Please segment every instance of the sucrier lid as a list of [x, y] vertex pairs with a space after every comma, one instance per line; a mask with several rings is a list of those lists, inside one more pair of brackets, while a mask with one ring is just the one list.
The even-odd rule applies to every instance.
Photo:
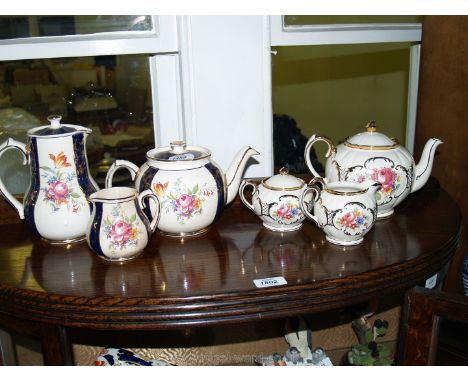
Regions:
[[171, 161], [190, 161], [204, 158], [210, 156], [211, 152], [207, 149], [202, 147], [194, 146], [187, 146], [185, 141], [172, 141], [169, 146], [158, 148], [151, 150], [147, 153], [147, 157], [152, 160]]
[[265, 187], [269, 189], [276, 190], [288, 191], [301, 189], [306, 183], [301, 179], [291, 175], [289, 175], [287, 168], [284, 167], [279, 170], [279, 174], [273, 176], [267, 179], [262, 181], [262, 183]]
[[359, 133], [350, 137], [345, 140], [344, 144], [349, 147], [356, 148], [363, 148], [388, 149], [397, 147], [400, 144], [394, 139], [390, 138], [384, 134], [377, 132], [377, 127], [375, 121], [370, 121], [366, 126], [367, 131]]
[[62, 117], [58, 115], [52, 115], [47, 118], [50, 122], [50, 125], [42, 126], [38, 127], [28, 130], [28, 135], [33, 136], [50, 136], [55, 135], [68, 134], [80, 131], [87, 130], [86, 128], [79, 126], [65, 124], [61, 124], [60, 121]]

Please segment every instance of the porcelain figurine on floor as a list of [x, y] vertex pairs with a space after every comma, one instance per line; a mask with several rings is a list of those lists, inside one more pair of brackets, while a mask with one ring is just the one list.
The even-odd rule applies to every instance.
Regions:
[[383, 337], [388, 332], [388, 322], [383, 320], [377, 319], [375, 320], [373, 325], [371, 326], [366, 317], [362, 317], [353, 321], [352, 326], [358, 338], [359, 344], [353, 346], [351, 350], [348, 353], [348, 360], [351, 365], [370, 366], [374, 366], [393, 365], [393, 358], [390, 353], [390, 351], [386, 345], [377, 343], [375, 340], [379, 337]]
[[264, 366], [334, 366], [323, 349], [324, 348], [318, 347], [312, 351], [312, 333], [311, 329], [305, 320], [300, 317], [293, 317], [286, 322], [286, 332], [285, 339], [289, 346], [283, 357], [279, 353], [275, 353], [271, 356], [258, 358], [255, 361], [256, 364]]

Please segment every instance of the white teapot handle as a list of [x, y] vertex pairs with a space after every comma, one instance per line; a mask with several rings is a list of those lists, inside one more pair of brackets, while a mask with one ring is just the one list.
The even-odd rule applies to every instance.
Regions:
[[[13, 148], [18, 150], [22, 153], [24, 158], [23, 165], [28, 164], [28, 155], [25, 144], [21, 142], [15, 140], [10, 138], [0, 145], [0, 158], [8, 150]], [[1, 179], [0, 180], [0, 192], [6, 199], [9, 203], [11, 205], [15, 208], [21, 219], [24, 219], [24, 208], [22, 203], [18, 200], [9, 192]]]
[[[332, 141], [328, 138], [323, 136], [318, 136], [314, 134], [308, 141], [305, 147], [304, 156], [306, 164], [308, 168], [315, 177], [322, 177], [315, 169], [312, 164], [310, 157], [310, 151], [312, 147], [316, 142], [321, 141], [325, 142], [328, 146], [328, 150], [325, 157], [334, 157], [336, 153], [336, 148]], [[326, 179], [325, 180], [326, 183]]]
[[106, 176], [105, 183], [105, 188], [109, 188], [112, 187], [112, 181], [114, 174], [118, 169], [123, 167], [129, 170], [130, 174], [131, 172], [132, 181], [134, 181], [137, 173], [139, 169], [136, 165], [129, 161], [123, 160], [116, 160], [111, 166], [108, 171]]

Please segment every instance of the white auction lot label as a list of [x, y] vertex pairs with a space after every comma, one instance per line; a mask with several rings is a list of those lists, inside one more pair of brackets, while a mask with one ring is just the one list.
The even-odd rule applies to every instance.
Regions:
[[264, 288], [269, 287], [283, 285], [287, 285], [287, 281], [283, 278], [285, 277], [271, 277], [273, 278], [269, 278], [259, 279], [253, 280], [257, 288]]

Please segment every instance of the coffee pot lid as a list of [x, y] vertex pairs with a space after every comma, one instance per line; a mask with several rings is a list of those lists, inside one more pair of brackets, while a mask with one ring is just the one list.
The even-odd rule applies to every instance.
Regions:
[[29, 130], [27, 134], [30, 136], [40, 136], [44, 137], [56, 135], [69, 134], [76, 132], [87, 130], [89, 130], [81, 126], [72, 125], [66, 124], [61, 124], [60, 122], [62, 117], [59, 115], [52, 115], [47, 118], [51, 125], [42, 126], [33, 128]]
[[369, 149], [390, 149], [399, 146], [399, 143], [394, 139], [390, 138], [384, 134], [377, 131], [377, 127], [375, 121], [370, 121], [366, 126], [366, 131], [357, 134], [350, 137], [345, 140], [344, 144], [349, 147], [356, 148]]
[[191, 161], [208, 157], [212, 154], [208, 149], [202, 147], [194, 146], [187, 146], [185, 141], [174, 141], [170, 143], [170, 146], [167, 146], [150, 150], [147, 154], [147, 158], [152, 160], [167, 161]]
[[262, 181], [263, 186], [269, 189], [286, 191], [297, 190], [303, 188], [306, 183], [301, 179], [289, 174], [288, 168], [283, 167], [279, 170], [279, 174], [273, 176], [267, 179]]

